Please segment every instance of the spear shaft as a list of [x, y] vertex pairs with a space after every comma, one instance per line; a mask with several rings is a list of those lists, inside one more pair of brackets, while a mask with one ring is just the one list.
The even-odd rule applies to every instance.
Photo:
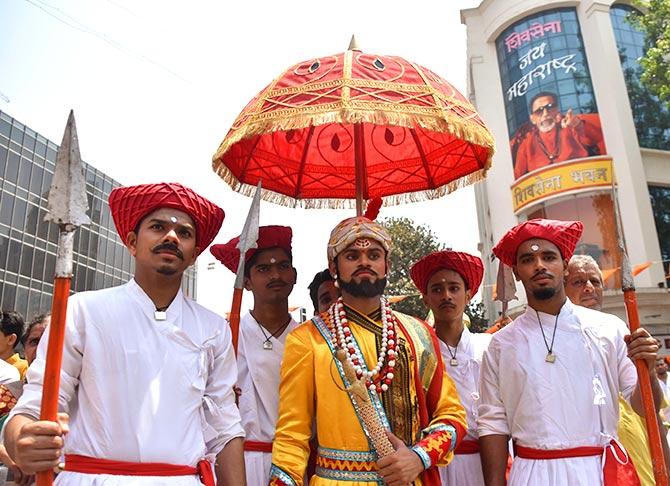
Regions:
[[[635, 362], [645, 415], [645, 419], [656, 486], [668, 486], [668, 480], [659, 427], [657, 413], [653, 398], [650, 370], [645, 360], [639, 359]], [[622, 257], [622, 288], [628, 323], [631, 333], [640, 328], [640, 322], [633, 275], [625, 246], [623, 231], [621, 225], [618, 197], [615, 184], [612, 184], [612, 196], [615, 212], [618, 244]]]

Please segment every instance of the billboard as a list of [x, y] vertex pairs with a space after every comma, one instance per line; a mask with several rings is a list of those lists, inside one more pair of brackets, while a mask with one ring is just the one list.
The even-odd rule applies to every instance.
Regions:
[[527, 17], [511, 25], [498, 36], [496, 44], [515, 179], [519, 179], [534, 171], [544, 169], [551, 165], [573, 160], [606, 154], [601, 125], [575, 8], [561, 8], [541, 12]]

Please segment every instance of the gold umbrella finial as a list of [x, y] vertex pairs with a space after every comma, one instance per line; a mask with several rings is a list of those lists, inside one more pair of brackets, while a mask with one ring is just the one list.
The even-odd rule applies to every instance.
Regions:
[[361, 50], [358, 46], [356, 40], [355, 35], [352, 35], [349, 45], [347, 50], [354, 51], [361, 51]]

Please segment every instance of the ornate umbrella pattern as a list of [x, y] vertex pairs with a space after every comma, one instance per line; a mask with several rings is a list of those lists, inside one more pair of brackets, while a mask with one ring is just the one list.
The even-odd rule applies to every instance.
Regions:
[[397, 56], [383, 56], [364, 53], [352, 46], [346, 52], [310, 60], [290, 67], [257, 95], [238, 116], [213, 158], [213, 169], [236, 191], [252, 195], [258, 180], [263, 179], [263, 199], [290, 206], [319, 207], [345, 207], [348, 199], [384, 197], [386, 205], [435, 198], [483, 178], [490, 165], [494, 149], [493, 138], [474, 108], [454, 87], [430, 70]]

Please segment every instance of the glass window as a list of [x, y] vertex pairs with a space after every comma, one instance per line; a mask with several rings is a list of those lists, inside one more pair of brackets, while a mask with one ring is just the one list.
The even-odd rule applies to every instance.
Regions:
[[42, 137], [38, 135], [36, 142], [34, 153], [44, 158], [46, 157], [46, 151], [47, 149], [46, 140]]
[[656, 229], [659, 241], [666, 279], [666, 286], [670, 284], [670, 187], [658, 186], [649, 186], [649, 190]]
[[23, 130], [17, 126], [15, 124], [12, 128], [10, 138], [11, 140], [20, 145], [22, 143], [23, 135]]
[[50, 223], [44, 221], [44, 219], [46, 212], [44, 209], [40, 208], [38, 217], [37, 222], [37, 236], [42, 239], [46, 240], [48, 235], [49, 225]]
[[52, 281], [55, 275], [55, 271], [56, 255], [47, 251], [45, 260], [44, 279], [46, 281]]
[[9, 137], [11, 132], [11, 127], [10, 123], [3, 119], [0, 119], [0, 134], [5, 135], [3, 136]]
[[25, 224], [26, 216], [26, 212], [27, 202], [21, 199], [16, 198], [14, 203], [13, 220], [12, 227], [16, 229], [23, 228]]
[[[543, 203], [540, 207], [526, 214], [528, 219], [541, 218], [560, 220], [575, 220], [582, 221], [584, 225], [584, 231], [575, 251], [575, 254], [587, 254], [593, 257], [599, 265], [602, 271], [619, 268], [621, 264], [621, 256], [618, 250], [617, 232], [614, 214], [614, 206], [610, 194], [601, 192], [585, 195], [571, 196], [565, 199]], [[615, 271], [613, 275], [604, 282], [607, 289], [620, 288], [620, 272]]]
[[39, 249], [35, 249], [35, 253], [32, 276], [33, 278], [38, 280], [42, 280], [44, 272], [45, 260], [45, 252]]
[[8, 226], [11, 226], [12, 215], [14, 202], [15, 198], [6, 192], [1, 192], [0, 203], [0, 222]]
[[25, 317], [28, 313], [28, 295], [29, 289], [20, 285], [17, 289], [17, 293], [15, 310], [19, 311]]
[[21, 243], [13, 239], [10, 239], [8, 256], [6, 269], [14, 273], [18, 273], [19, 268], [19, 264], [21, 253]]
[[[4, 270], [6, 258], [8, 254], [9, 250], [9, 239], [5, 236], [0, 236], [0, 270]], [[0, 278], [0, 282], [2, 282], [2, 278]]]
[[52, 300], [53, 296], [52, 292], [47, 292], [43, 291], [41, 292], [40, 301], [40, 309], [41, 309], [46, 312], [47, 311], [51, 309]]
[[55, 164], [57, 149], [57, 147], [52, 144], [49, 143], [47, 147], [46, 157], [47, 161], [51, 162], [51, 164]]
[[31, 152], [34, 150], [35, 146], [35, 139], [33, 135], [26, 133], [24, 136], [23, 144], [24, 148], [29, 150]]
[[48, 241], [55, 244], [58, 244], [59, 236], [60, 231], [58, 226], [54, 223], [50, 222], [48, 222]]
[[32, 204], [28, 204], [27, 209], [27, 214], [25, 230], [28, 234], [32, 235], [36, 235], [37, 227], [37, 219], [39, 214], [39, 210], [38, 206]]
[[641, 84], [640, 79], [642, 69], [639, 64], [638, 59], [642, 57], [648, 48], [644, 33], [638, 30], [631, 20], [633, 16], [641, 14], [629, 5], [618, 4], [612, 6], [610, 10], [610, 16], [629, 97], [639, 143], [641, 147], [665, 150], [670, 150], [670, 110], [664, 105]]
[[5, 168], [7, 164], [7, 155], [8, 151], [6, 147], [0, 145], [0, 178], [1, 180], [4, 176]]
[[28, 315], [30, 319], [37, 315], [48, 311], [47, 309], [43, 309], [40, 304], [41, 294], [40, 290], [32, 289], [29, 291], [28, 306]]
[[36, 164], [32, 164], [32, 173], [29, 190], [35, 194], [41, 194], [42, 181], [44, 169], [40, 167]]
[[9, 151], [7, 161], [7, 166], [5, 176], [5, 178], [13, 183], [16, 183], [18, 177], [20, 156], [13, 151]]
[[2, 308], [7, 308], [11, 309], [15, 308], [16, 286], [9, 284], [5, 284], [4, 286], [1, 305], [2, 305]]
[[43, 172], [42, 188], [41, 195], [46, 199], [48, 195], [48, 192], [50, 188], [53, 176], [53, 173], [48, 170], [45, 169]]
[[26, 245], [23, 245], [21, 259], [20, 269], [19, 273], [27, 277], [31, 276], [32, 265], [33, 261], [33, 249]]

